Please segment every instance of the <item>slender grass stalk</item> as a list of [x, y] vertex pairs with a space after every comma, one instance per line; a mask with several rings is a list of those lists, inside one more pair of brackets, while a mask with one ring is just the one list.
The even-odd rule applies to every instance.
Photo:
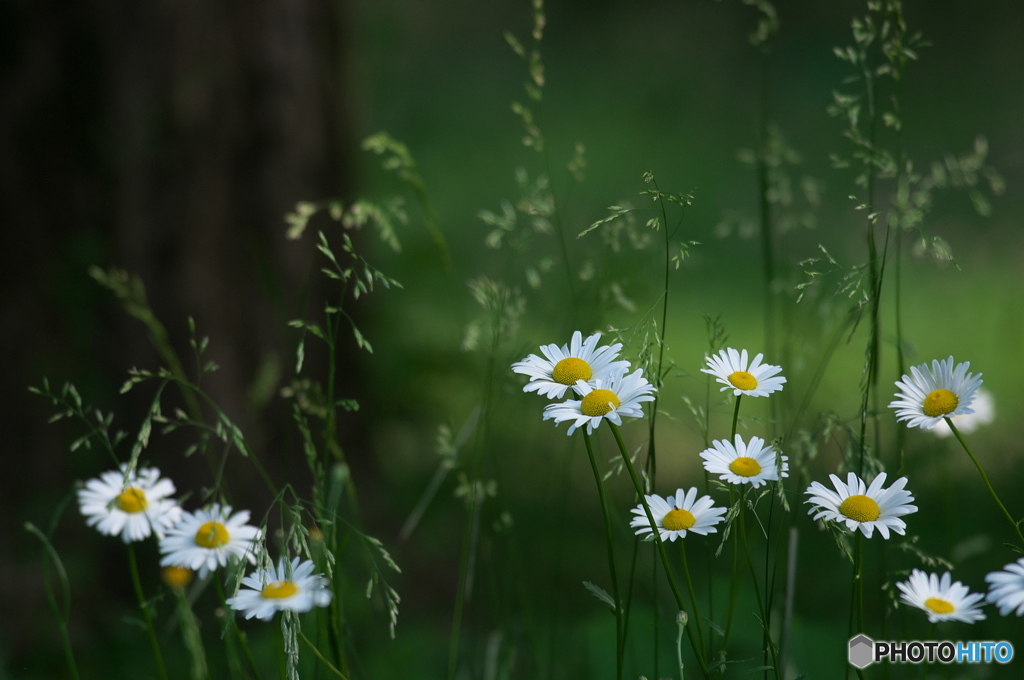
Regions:
[[249, 647], [246, 636], [238, 626], [231, 609], [227, 604], [224, 588], [219, 578], [214, 574], [212, 580], [214, 582], [216, 590], [230, 627], [254, 676], [257, 680], [261, 680], [261, 674]]
[[863, 630], [864, 621], [863, 584], [863, 535], [858, 531], [855, 537], [854, 573], [855, 597], [855, 633], [860, 634]]
[[659, 596], [659, 582], [657, 578], [657, 574], [658, 568], [656, 556], [656, 547], [652, 545], [651, 579], [651, 583], [653, 602], [653, 633], [652, 637], [654, 660], [654, 676], [659, 677], [661, 614]]
[[685, 540], [680, 540], [680, 548], [681, 560], [683, 567], [684, 575], [698, 632], [698, 639], [702, 649], [706, 649], [702, 623], [695, 591], [692, 581], [687, 558]]
[[193, 680], [203, 680], [209, 677], [208, 667], [205, 652], [202, 641], [198, 619], [192, 609], [191, 605], [183, 587], [178, 586], [172, 588], [181, 629], [182, 639], [191, 658], [190, 674]]
[[[68, 576], [62, 561], [48, 536], [32, 523], [26, 522], [24, 528], [41, 540], [44, 546], [44, 551], [42, 563], [43, 583], [48, 603], [57, 621], [60, 634], [63, 651], [70, 675], [73, 680], [79, 680], [79, 675], [67, 624], [70, 614], [70, 588]], [[56, 572], [63, 596], [63, 606], [59, 605], [50, 583], [50, 566], [51, 562]]]
[[[617, 426], [608, 419], [607, 422], [612, 431], [624, 463], [646, 515], [652, 529], [652, 535], [657, 546], [668, 582], [679, 610], [685, 610], [685, 608], [681, 594], [675, 581], [665, 548], [642, 487]], [[703, 652], [697, 642], [691, 628], [687, 626], [687, 634], [701, 669], [702, 673], [705, 678], [709, 676]]]
[[732, 423], [730, 439], [730, 443], [734, 443], [737, 430], [739, 412], [741, 399], [743, 395], [741, 394], [736, 397]]
[[[723, 650], [727, 648], [731, 631], [737, 593], [738, 573], [738, 558], [739, 544], [734, 535], [732, 543], [732, 556], [730, 572], [730, 581], [729, 598], [726, 619], [722, 645]], [[736, 503], [735, 494], [733, 489], [730, 485], [729, 491], [730, 497], [730, 508], [735, 507]]]
[[480, 500], [477, 496], [475, 486], [471, 486], [468, 499], [467, 518], [464, 526], [462, 552], [461, 553], [458, 584], [449, 649], [448, 680], [454, 680], [457, 667], [460, 640], [463, 609], [467, 594], [468, 575], [472, 559], [472, 553], [475, 542], [474, 536], [476, 524], [474, 520]]
[[[770, 75], [771, 51], [764, 45], [761, 50], [762, 83], [761, 112], [759, 126], [760, 147], [757, 157], [758, 188], [760, 200], [760, 224], [762, 252], [762, 266], [764, 297], [764, 338], [767, 355], [771, 357], [777, 357], [776, 327], [775, 258], [772, 206], [770, 198], [768, 155], [769, 154], [771, 87]], [[769, 400], [773, 426], [778, 422], [778, 400]]]
[[471, 469], [468, 476], [470, 489], [467, 498], [467, 513], [464, 529], [456, 598], [449, 652], [448, 679], [454, 680], [457, 667], [464, 605], [471, 592], [475, 566], [475, 555], [479, 532], [483, 495], [477, 483], [483, 462], [482, 452], [488, 437], [487, 428], [493, 389], [495, 360], [499, 340], [496, 327], [492, 332], [492, 343], [486, 368], [482, 402], [480, 424], [475, 433], [477, 454], [473, 457]]
[[[570, 260], [561, 210], [552, 187], [551, 196], [558, 244], [566, 279], [570, 300], [571, 316], [574, 328], [578, 326], [579, 308], [574, 275]], [[549, 179], [552, 180], [551, 166], [548, 152], [546, 146], [542, 154]], [[538, 117], [543, 119], [543, 99], [538, 104]]]
[[[776, 678], [782, 678], [777, 652], [772, 640], [769, 626], [770, 620], [761, 591], [749, 549], [746, 526], [745, 492], [740, 498], [740, 538], [751, 579], [761, 619], [764, 636], [766, 643], [767, 651], [772, 658], [772, 666]], [[764, 676], [767, 677], [767, 669]]]
[[[656, 389], [651, 409], [651, 416], [649, 420], [649, 429], [647, 471], [652, 488], [655, 484], [657, 467], [656, 460], [656, 441], [655, 434], [658, 410], [659, 395], [663, 384], [663, 376], [665, 341], [667, 325], [669, 288], [671, 266], [670, 239], [664, 196], [659, 199], [662, 216], [662, 231], [664, 235], [664, 251], [663, 284], [661, 295], [662, 308], [661, 323], [657, 330], [656, 337], [658, 345], [658, 358], [654, 374], [655, 378], [654, 385]], [[652, 176], [651, 181], [660, 196], [660, 190]]]
[[[853, 578], [851, 584], [850, 608], [848, 619], [848, 636], [851, 637], [863, 631], [863, 559], [862, 555], [863, 547], [861, 535], [859, 531], [855, 537]], [[863, 669], [852, 668], [859, 680], [864, 680]], [[852, 666], [844, 663], [845, 677], [849, 678]]]
[[[709, 374], [705, 374], [705, 393], [704, 420], [702, 424], [704, 449], [710, 448], [710, 423], [711, 389], [712, 378]], [[709, 576], [709, 585], [707, 589], [708, 605], [708, 619], [714, 621], [714, 587], [710, 575], [714, 574], [713, 565], [714, 556], [711, 551], [707, 551], [706, 557], [707, 563], [707, 572]], [[704, 480], [704, 494], [710, 494], [710, 475], [702, 465]], [[714, 655], [713, 635], [709, 641], [709, 655]], [[712, 340], [711, 352], [714, 352], [714, 344]], [[723, 650], [725, 646], [723, 642]]]
[[146, 602], [141, 583], [134, 546], [132, 543], [127, 543], [127, 549], [129, 565], [134, 588], [147, 630], [159, 676], [163, 680], [167, 680], [168, 677], [162, 654], [148, 606]]
[[[770, 630], [774, 596], [774, 576], [771, 572], [771, 556], [778, 553], [773, 550], [772, 539], [772, 530], [775, 504], [774, 499], [774, 492], [769, 497], [770, 501], [769, 508], [767, 525], [763, 527], [765, 539], [764, 571], [763, 576], [766, 590], [765, 597], [766, 610], [765, 625], [766, 630]], [[767, 666], [767, 652], [764, 661]], [[779, 668], [785, 668], [780, 663]]]
[[1020, 542], [1018, 546], [1024, 549], [1024, 536], [1021, 531], [1019, 523], [1015, 521], [1007, 509], [998, 496], [990, 482], [980, 462], [970, 448], [955, 425], [950, 417], [944, 417], [945, 421], [978, 470], [986, 487], [990, 494], [1013, 528]]
[[[640, 541], [633, 541], [633, 547], [629, 573], [626, 581], [628, 585], [626, 593], [623, 620], [623, 639], [628, 640], [630, 616], [634, 591], [635, 576], [638, 560], [640, 545]], [[652, 567], [656, 572], [657, 564], [652, 562]], [[654, 591], [656, 597], [657, 590]]]
[[[901, 303], [902, 297], [901, 279], [902, 269], [902, 233], [898, 230], [895, 239], [895, 270], [894, 274], [895, 300], [895, 319], [897, 370], [899, 376], [905, 375], [906, 369], [903, 348], [904, 344], [902, 326], [902, 307]], [[896, 427], [896, 445], [899, 462], [897, 476], [904, 476], [905, 468], [905, 448], [906, 428]]]
[[611, 579], [612, 590], [615, 606], [614, 610], [616, 626], [616, 676], [618, 680], [622, 680], [623, 674], [624, 646], [624, 630], [622, 616], [622, 604], [619, 592], [617, 574], [615, 565], [613, 537], [611, 521], [603, 483], [595, 458], [589, 434], [584, 429], [583, 436], [597, 487], [604, 522], [609, 570]]
[[799, 531], [796, 526], [790, 526], [787, 554], [786, 591], [785, 599], [783, 625], [780, 643], [780, 664], [782, 668], [786, 668], [790, 640], [791, 626], [795, 596]]
[[[722, 648], [726, 650], [730, 634], [737, 593], [737, 582], [738, 556], [739, 546], [735, 538], [732, 545], [732, 560], [730, 573], [731, 575], [728, 606], [725, 630], [723, 638]], [[731, 429], [730, 441], [734, 443], [738, 424], [738, 417], [742, 394], [736, 397]], [[730, 486], [730, 508], [735, 505], [734, 491]], [[743, 510], [741, 506], [739, 511], [742, 515]], [[739, 502], [742, 503], [742, 496]]]
[[306, 643], [306, 644], [321, 663], [325, 665], [334, 675], [344, 680], [348, 680], [347, 676], [333, 665], [330, 662], [299, 628], [297, 632], [301, 640]]

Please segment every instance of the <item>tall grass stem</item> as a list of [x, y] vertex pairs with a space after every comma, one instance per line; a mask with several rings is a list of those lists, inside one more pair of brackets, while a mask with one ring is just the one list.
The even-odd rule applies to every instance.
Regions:
[[[683, 599], [674, 578], [670, 563], [662, 540], [642, 487], [617, 426], [609, 420], [607, 422], [613, 434], [620, 451], [622, 458], [651, 527], [653, 538], [658, 548], [666, 576], [679, 610], [685, 610]], [[697, 642], [691, 628], [687, 625], [687, 634], [701, 670], [704, 677], [709, 677], [706, 663], [702, 651]]]
[[131, 542], [127, 546], [128, 558], [131, 576], [139, 607], [145, 622], [159, 677], [163, 680], [167, 680], [168, 676], [150, 612], [144, 594], [141, 583], [134, 546]]
[[584, 429], [583, 434], [585, 444], [597, 487], [605, 530], [608, 562], [613, 596], [615, 606], [614, 610], [616, 627], [616, 676], [618, 680], [622, 680], [623, 672], [624, 648], [622, 610], [622, 603], [619, 592], [617, 574], [614, 557], [614, 547], [612, 527], [604, 486], [595, 458], [591, 441], [589, 434]]

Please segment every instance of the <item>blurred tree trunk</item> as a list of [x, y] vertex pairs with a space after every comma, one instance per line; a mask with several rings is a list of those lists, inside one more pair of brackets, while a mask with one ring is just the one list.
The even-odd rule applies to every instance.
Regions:
[[[206, 386], [250, 438], [279, 443], [286, 408], [269, 417], [253, 407], [250, 390], [259, 367], [279, 366], [285, 376], [292, 370], [291, 337], [283, 321], [299, 313], [298, 300], [310, 269], [312, 246], [285, 243], [283, 216], [299, 200], [348, 195], [347, 161], [351, 147], [345, 71], [348, 26], [344, 4], [328, 0], [174, 1], [25, 0], [0, 5], [0, 197], [4, 226], [0, 231], [5, 258], [0, 340], [7, 363], [0, 382], [7, 448], [19, 452], [18, 475], [0, 475], [0, 512], [0, 555], [13, 556], [12, 535], [27, 517], [47, 517], [47, 512], [30, 504], [47, 502], [18, 491], [49, 485], [51, 502], [65, 493], [74, 478], [98, 473], [97, 455], [69, 460], [60, 432], [46, 426], [47, 405], [27, 395], [26, 386], [47, 374], [57, 383], [68, 377], [89, 393], [112, 398], [128, 367], [158, 365], [143, 328], [118, 310], [85, 272], [90, 264], [119, 266], [141, 277], [179, 352], [188, 358], [186, 317], [194, 316], [201, 335], [211, 336], [209, 356], [222, 367]], [[0, 604], [3, 611], [27, 611], [41, 601], [38, 582], [25, 583], [11, 562], [0, 561], [0, 582], [26, 584], [13, 602]], [[25, 644], [34, 632], [23, 628], [17, 638]], [[138, 423], [121, 418], [121, 427], [136, 428]]]

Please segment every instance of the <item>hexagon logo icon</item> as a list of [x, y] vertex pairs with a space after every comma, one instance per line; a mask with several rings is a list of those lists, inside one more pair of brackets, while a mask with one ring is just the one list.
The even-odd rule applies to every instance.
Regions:
[[863, 669], [873, 662], [874, 652], [874, 641], [865, 635], [860, 634], [850, 640], [848, 657], [849, 663], [859, 669]]

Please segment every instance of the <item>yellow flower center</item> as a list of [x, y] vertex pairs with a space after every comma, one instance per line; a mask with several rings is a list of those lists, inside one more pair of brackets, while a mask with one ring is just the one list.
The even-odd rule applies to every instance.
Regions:
[[859, 522], [867, 522], [877, 520], [880, 515], [880, 509], [876, 501], [865, 495], [852, 495], [843, 501], [839, 508], [840, 512], [847, 517]]
[[937, 389], [928, 394], [924, 400], [922, 409], [925, 415], [932, 417], [937, 417], [944, 416], [952, 412], [957, 408], [959, 401], [958, 397], [951, 391], [946, 389]]
[[729, 464], [730, 471], [739, 476], [746, 477], [752, 477], [761, 473], [762, 469], [759, 463], [754, 459], [750, 457], [738, 457]]
[[934, 597], [927, 599], [924, 604], [929, 609], [938, 614], [948, 614], [953, 612], [955, 608], [949, 601]]
[[587, 362], [579, 358], [573, 357], [569, 357], [559, 361], [554, 367], [552, 371], [552, 378], [557, 382], [566, 385], [575, 385], [577, 380], [588, 380], [592, 377], [593, 373], [591, 368]]
[[195, 538], [195, 543], [201, 547], [208, 548], [217, 548], [229, 542], [230, 535], [226, 528], [222, 523], [214, 521], [208, 521], [202, 525], [196, 533]]
[[696, 519], [692, 513], [682, 508], [669, 511], [663, 518], [663, 525], [665, 529], [676, 531], [689, 529], [695, 524]]
[[582, 398], [581, 407], [581, 411], [584, 415], [591, 416], [603, 416], [615, 408], [619, 408], [620, 402], [616, 394], [610, 390], [602, 389], [595, 389]]
[[145, 493], [140, 489], [134, 487], [130, 487], [118, 495], [115, 502], [117, 507], [124, 512], [132, 514], [144, 511], [148, 505]]
[[752, 390], [756, 388], [758, 383], [755, 377], [747, 371], [737, 371], [728, 376], [728, 380], [732, 385], [741, 390]]
[[290, 597], [296, 594], [298, 590], [295, 584], [290, 581], [274, 581], [263, 588], [261, 592], [261, 597], [269, 599], [281, 599]]
[[164, 582], [171, 588], [183, 588], [189, 584], [193, 577], [193, 573], [190, 569], [180, 566], [166, 566], [161, 571], [161, 575]]

